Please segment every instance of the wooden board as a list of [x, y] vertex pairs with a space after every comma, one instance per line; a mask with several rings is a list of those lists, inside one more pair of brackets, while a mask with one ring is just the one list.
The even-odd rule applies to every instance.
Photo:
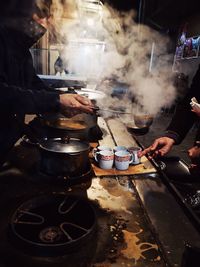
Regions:
[[116, 119], [112, 119], [108, 120], [108, 126], [112, 134], [113, 138], [114, 139], [116, 144], [122, 146], [130, 147], [131, 146], [138, 146], [137, 143], [130, 133], [128, 131], [126, 127], [120, 119], [114, 118]]
[[[103, 138], [99, 141], [99, 145], [103, 145], [108, 146], [112, 148], [116, 145], [120, 145], [128, 147], [133, 146], [138, 146], [137, 142], [133, 139], [132, 135], [128, 132], [125, 125], [118, 119], [110, 119], [106, 122], [103, 118], [98, 118], [98, 124], [102, 130], [103, 134]], [[105, 170], [98, 167], [98, 163], [93, 159], [92, 153], [90, 153], [90, 156], [93, 169], [96, 176], [104, 176], [125, 175], [129, 175], [149, 173], [154, 173], [157, 171], [146, 157], [142, 157], [141, 162], [141, 164], [135, 165], [130, 165], [128, 170], [122, 171], [117, 170], [114, 168], [109, 170]], [[95, 143], [90, 145], [92, 146], [91, 147], [95, 148]]]
[[99, 140], [99, 145], [104, 145], [114, 147], [115, 145], [114, 141], [111, 134], [106, 122], [102, 117], [99, 117], [98, 120], [98, 124], [101, 129], [103, 133], [102, 140]]
[[118, 170], [114, 168], [107, 170], [99, 168], [97, 163], [92, 160], [91, 159], [92, 165], [92, 167], [95, 174], [95, 176], [99, 177], [102, 176], [106, 176], [131, 175], [138, 174], [151, 173], [155, 173], [156, 171], [155, 169], [149, 162], [145, 157], [143, 157], [141, 163], [142, 164], [134, 165], [130, 165], [128, 169], [123, 171]]

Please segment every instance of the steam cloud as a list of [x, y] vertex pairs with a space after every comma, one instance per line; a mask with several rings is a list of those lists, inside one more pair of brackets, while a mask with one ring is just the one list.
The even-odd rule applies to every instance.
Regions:
[[[98, 14], [88, 13], [80, 6], [77, 8], [75, 1], [68, 0], [66, 5], [64, 0], [62, 4], [58, 0], [53, 0], [54, 22], [58, 23], [56, 28], [60, 38], [65, 41], [66, 47], [60, 50], [60, 55], [64, 62], [69, 73], [74, 73], [98, 80], [99, 85], [99, 90], [103, 90], [110, 97], [112, 93], [112, 82], [117, 81], [121, 84], [126, 84], [129, 89], [129, 93], [125, 95], [125, 99], [123, 99], [123, 106], [126, 102], [129, 109], [131, 100], [133, 98], [137, 112], [139, 107], [141, 112], [147, 112], [151, 114], [156, 114], [164, 107], [169, 107], [173, 102], [176, 96], [176, 90], [173, 84], [172, 57], [168, 52], [168, 47], [170, 40], [166, 37], [146, 26], [136, 24], [133, 19], [135, 15], [133, 11], [126, 13], [117, 12], [107, 5], [101, 6], [101, 10]], [[120, 105], [118, 100], [117, 103], [109, 97], [100, 104], [110, 106]], [[95, 39], [95, 43], [90, 41]], [[79, 42], [73, 41], [74, 40], [79, 40]], [[62, 17], [66, 19], [59, 19]]]

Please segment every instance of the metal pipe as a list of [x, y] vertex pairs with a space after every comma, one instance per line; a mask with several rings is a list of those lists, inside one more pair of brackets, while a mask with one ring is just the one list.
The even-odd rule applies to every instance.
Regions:
[[152, 43], [151, 54], [149, 66], [149, 71], [151, 74], [152, 70], [153, 60], [155, 47], [155, 42]]

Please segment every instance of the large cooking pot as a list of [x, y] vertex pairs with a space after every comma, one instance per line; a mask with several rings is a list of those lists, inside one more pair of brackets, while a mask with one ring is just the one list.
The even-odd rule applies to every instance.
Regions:
[[89, 152], [90, 148], [89, 143], [81, 141], [75, 138], [51, 138], [42, 141], [39, 145], [40, 151], [41, 152], [40, 171], [48, 175], [56, 176], [73, 177], [79, 177], [84, 174], [85, 174], [89, 171], [91, 167], [89, 159]]

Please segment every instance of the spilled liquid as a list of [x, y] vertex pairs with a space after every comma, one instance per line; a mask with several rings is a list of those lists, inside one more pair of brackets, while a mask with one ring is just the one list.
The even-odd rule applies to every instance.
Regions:
[[[154, 250], [154, 249], [158, 251], [158, 246], [155, 244], [150, 243], [146, 242], [140, 242], [140, 239], [136, 236], [139, 234], [144, 230], [141, 230], [137, 233], [126, 231], [128, 230], [123, 230], [123, 231], [125, 242], [127, 246], [125, 249], [121, 250], [122, 255], [126, 258], [128, 259], [132, 259], [136, 262], [135, 263], [141, 259], [146, 259], [146, 258], [143, 253], [147, 251]], [[158, 256], [152, 261], [158, 261], [160, 260], [160, 256]]]
[[87, 191], [88, 198], [92, 200], [97, 200], [102, 209], [108, 209], [112, 211], [123, 211], [129, 214], [133, 213], [130, 210], [133, 203], [135, 199], [133, 195], [129, 192], [128, 191], [124, 191], [117, 181], [113, 179], [114, 180], [105, 179], [104, 181], [98, 178], [92, 180], [92, 184], [90, 188]]

